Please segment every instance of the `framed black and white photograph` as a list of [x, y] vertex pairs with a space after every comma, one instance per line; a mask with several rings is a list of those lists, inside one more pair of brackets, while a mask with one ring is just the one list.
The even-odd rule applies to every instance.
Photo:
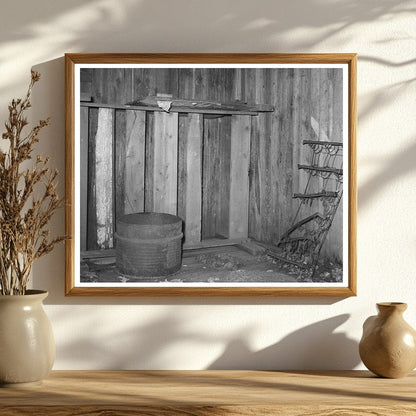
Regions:
[[350, 296], [356, 295], [356, 54], [66, 54], [66, 232], [71, 237], [66, 243], [66, 295], [199, 296]]

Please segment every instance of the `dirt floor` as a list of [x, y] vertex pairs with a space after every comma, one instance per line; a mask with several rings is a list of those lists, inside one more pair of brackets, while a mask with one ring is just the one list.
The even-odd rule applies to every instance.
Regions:
[[154, 277], [150, 278], [125, 276], [121, 274], [116, 265], [115, 257], [111, 257], [88, 259], [81, 263], [81, 282], [175, 282], [179, 283], [194, 282], [219, 283], [236, 282], [272, 283], [279, 282], [283, 283], [298, 282], [337, 282], [342, 281], [342, 265], [326, 261], [321, 261], [313, 279], [303, 276], [295, 266], [283, 263], [265, 254], [253, 255], [236, 246], [226, 246], [219, 248], [209, 248], [201, 250], [193, 250], [185, 252], [182, 261], [182, 267], [178, 273], [165, 277]]

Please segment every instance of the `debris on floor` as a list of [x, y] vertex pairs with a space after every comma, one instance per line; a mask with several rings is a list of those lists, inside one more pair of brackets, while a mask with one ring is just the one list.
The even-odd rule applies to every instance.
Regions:
[[222, 248], [200, 250], [193, 253], [188, 252], [183, 258], [182, 267], [177, 273], [169, 276], [146, 278], [141, 277], [125, 276], [117, 269], [115, 257], [84, 259], [81, 263], [81, 282], [89, 282], [93, 283], [104, 282], [149, 282], [165, 284], [170, 283], [202, 282], [211, 283], [239, 283], [262, 283], [269, 282], [294, 283], [323, 282], [327, 283], [336, 282], [342, 282], [343, 273], [342, 264], [338, 262], [326, 259], [320, 260], [312, 281], [308, 275], [296, 266], [278, 260], [266, 254], [253, 255], [235, 246], [227, 246]]

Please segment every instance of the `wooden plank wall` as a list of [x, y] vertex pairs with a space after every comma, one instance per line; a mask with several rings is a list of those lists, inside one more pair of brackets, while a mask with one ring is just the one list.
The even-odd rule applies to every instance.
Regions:
[[[252, 118], [250, 170], [249, 235], [256, 240], [277, 244], [281, 235], [291, 224], [299, 204], [298, 200], [292, 198], [293, 192], [302, 192], [306, 187], [307, 175], [297, 169], [297, 163], [311, 163], [311, 149], [301, 144], [304, 139], [342, 141], [342, 70], [330, 69], [282, 69], [277, 71], [268, 69], [246, 69], [243, 79], [245, 91], [245, 100], [270, 103], [276, 107], [272, 114], [262, 114]], [[327, 255], [342, 258], [342, 206], [340, 206], [323, 250]], [[304, 208], [300, 215], [306, 216], [322, 208], [318, 202]], [[320, 126], [320, 136], [316, 135], [311, 123], [312, 116]], [[316, 189], [323, 185], [318, 183]]]
[[[327, 137], [333, 141], [342, 139], [342, 123], [341, 119], [342, 101], [341, 70], [329, 69], [214, 69], [199, 68], [193, 69], [104, 69], [86, 70], [82, 78], [82, 91], [96, 102], [120, 104], [159, 93], [168, 93], [180, 98], [224, 102], [238, 100], [250, 103], [266, 103], [275, 105], [275, 112], [251, 117], [250, 138], [248, 229], [250, 238], [269, 243], [276, 243], [291, 223], [299, 202], [291, 197], [294, 192], [302, 191], [306, 183], [305, 174], [298, 171], [297, 164], [310, 162], [310, 150], [302, 144], [302, 140]], [[213, 118], [204, 117], [203, 134], [201, 139], [202, 167], [202, 219], [201, 232], [203, 238], [227, 236], [231, 152], [231, 117]], [[139, 131], [141, 150], [145, 141], [145, 161], [139, 162], [140, 170], [145, 169], [145, 184], [134, 190], [133, 209], [153, 211], [154, 123], [154, 115], [149, 111], [136, 127]], [[186, 198], [187, 140], [183, 133], [187, 130], [189, 123], [186, 115], [180, 115], [178, 119], [179, 133], [177, 141], [178, 161], [177, 205], [179, 215], [186, 215]], [[95, 203], [94, 174], [91, 170], [91, 162], [95, 161], [94, 143], [90, 143], [88, 148], [90, 177], [88, 188], [89, 196], [88, 206], [87, 249], [98, 248], [89, 234], [96, 233], [97, 220], [90, 207]], [[324, 250], [326, 254], [342, 257], [342, 214], [338, 212]], [[125, 195], [126, 189], [131, 188], [135, 178], [130, 176], [130, 184], [120, 189], [116, 201], [116, 217], [123, 212], [130, 212], [130, 195]], [[126, 116], [116, 111], [116, 136], [122, 134], [128, 123]], [[97, 110], [90, 108], [90, 138], [97, 128]], [[116, 137], [115, 150], [116, 163], [122, 164], [122, 150]], [[319, 126], [318, 138], [311, 124], [312, 116]], [[311, 206], [310, 212], [315, 211], [317, 207]], [[121, 175], [119, 166], [115, 175]]]

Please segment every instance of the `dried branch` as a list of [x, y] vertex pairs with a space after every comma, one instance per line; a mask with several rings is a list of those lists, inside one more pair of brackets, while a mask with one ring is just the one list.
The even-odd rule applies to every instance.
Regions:
[[[28, 283], [33, 262], [40, 257], [52, 251], [56, 244], [64, 240], [67, 236], [50, 237], [50, 232], [45, 228], [57, 209], [63, 205], [63, 199], [59, 198], [56, 191], [58, 171], [51, 171], [48, 165], [50, 157], [37, 156], [31, 168], [23, 169], [22, 164], [31, 159], [35, 144], [39, 141], [39, 132], [50, 123], [50, 119], [42, 120], [24, 136], [24, 129], [29, 124], [24, 114], [27, 109], [31, 107], [30, 99], [33, 86], [40, 78], [40, 74], [35, 71], [31, 71], [31, 79], [26, 96], [22, 99], [12, 100], [9, 106], [9, 117], [5, 124], [5, 131], [1, 137], [8, 145], [8, 151], [0, 150], [0, 295], [21, 295], [25, 293]], [[34, 196], [36, 186], [36, 193], [39, 197]]]

